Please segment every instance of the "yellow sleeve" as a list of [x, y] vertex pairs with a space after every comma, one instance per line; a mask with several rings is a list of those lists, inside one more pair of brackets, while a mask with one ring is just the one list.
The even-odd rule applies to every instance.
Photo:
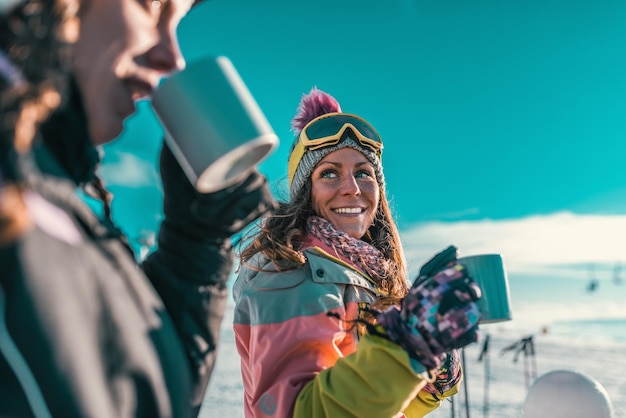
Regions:
[[442, 404], [443, 400], [458, 393], [458, 392], [462, 379], [447, 391], [440, 395], [434, 395], [425, 391], [420, 391], [417, 396], [404, 411], [405, 416], [408, 418], [419, 418], [423, 417], [437, 408]]
[[424, 377], [428, 375], [426, 370], [415, 370], [406, 351], [393, 342], [374, 335], [365, 335], [361, 340], [356, 351], [348, 356], [339, 359], [333, 367], [323, 370], [301, 390], [296, 400], [293, 417], [320, 418], [324, 417], [341, 418], [394, 417], [400, 412], [416, 404], [415, 411], [423, 411], [421, 415], [410, 415], [414, 417], [421, 417], [439, 406], [439, 402], [423, 402], [419, 405], [417, 399], [427, 382]]

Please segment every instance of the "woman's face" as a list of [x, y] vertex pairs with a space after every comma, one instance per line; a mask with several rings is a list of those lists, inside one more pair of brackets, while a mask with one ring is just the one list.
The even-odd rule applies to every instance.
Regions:
[[134, 101], [150, 97], [162, 77], [185, 66], [179, 47], [176, 32], [179, 22], [191, 8], [193, 0], [85, 0], [79, 13], [80, 23], [80, 34], [74, 50], [75, 57], [74, 70], [87, 112], [90, 132], [95, 146], [111, 141], [122, 132], [124, 120], [136, 110]]
[[353, 148], [347, 147], [330, 153], [321, 160], [312, 173], [312, 205], [317, 215], [332, 223], [335, 227], [343, 231], [352, 237], [360, 239], [364, 236], [374, 219], [377, 210], [380, 197], [380, 193], [373, 166], [363, 154]]

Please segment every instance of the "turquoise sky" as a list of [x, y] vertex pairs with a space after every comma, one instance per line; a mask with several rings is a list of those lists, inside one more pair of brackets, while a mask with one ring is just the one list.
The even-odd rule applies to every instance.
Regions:
[[[211, 0], [194, 9], [180, 27], [180, 42], [188, 61], [203, 55], [227, 55], [235, 65], [280, 138], [281, 146], [261, 165], [279, 196], [284, 196], [287, 153], [293, 138], [288, 126], [302, 95], [315, 86], [336, 96], [345, 111], [360, 114], [377, 127], [385, 143], [383, 158], [389, 194], [407, 244], [408, 256], [423, 257], [449, 242], [459, 242], [474, 251], [507, 249], [516, 266], [541, 258], [543, 265], [606, 264], [607, 271], [614, 262], [626, 261], [626, 128], [626, 2], [606, 0], [419, 1], [403, 0], [324, 0], [313, 2], [286, 0]], [[160, 193], [155, 163], [162, 132], [147, 103], [142, 103], [138, 114], [129, 121], [121, 138], [108, 147], [102, 174], [115, 195], [114, 215], [131, 237], [143, 229], [155, 229], [160, 216]], [[561, 253], [552, 260], [544, 260], [546, 253]], [[525, 247], [509, 246], [524, 241]]]

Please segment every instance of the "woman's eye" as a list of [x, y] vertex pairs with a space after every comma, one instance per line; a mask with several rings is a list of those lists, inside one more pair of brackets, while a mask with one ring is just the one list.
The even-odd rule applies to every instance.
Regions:
[[335, 171], [335, 170], [328, 169], [321, 172], [320, 175], [321, 178], [332, 178], [337, 176], [337, 174]]
[[357, 171], [356, 178], [373, 177], [373, 173], [367, 170], [362, 170], [358, 172]]

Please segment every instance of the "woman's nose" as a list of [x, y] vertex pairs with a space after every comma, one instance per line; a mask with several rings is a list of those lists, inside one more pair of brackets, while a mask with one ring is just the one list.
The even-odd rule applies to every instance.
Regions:
[[343, 176], [340, 188], [341, 193], [345, 195], [359, 195], [361, 191], [357, 181], [355, 177], [351, 175]]
[[166, 75], [177, 70], [182, 70], [185, 66], [185, 61], [179, 46], [177, 35], [175, 29], [174, 31], [168, 30], [169, 31], [161, 30], [159, 41], [148, 53], [148, 57], [151, 67], [160, 71]]

